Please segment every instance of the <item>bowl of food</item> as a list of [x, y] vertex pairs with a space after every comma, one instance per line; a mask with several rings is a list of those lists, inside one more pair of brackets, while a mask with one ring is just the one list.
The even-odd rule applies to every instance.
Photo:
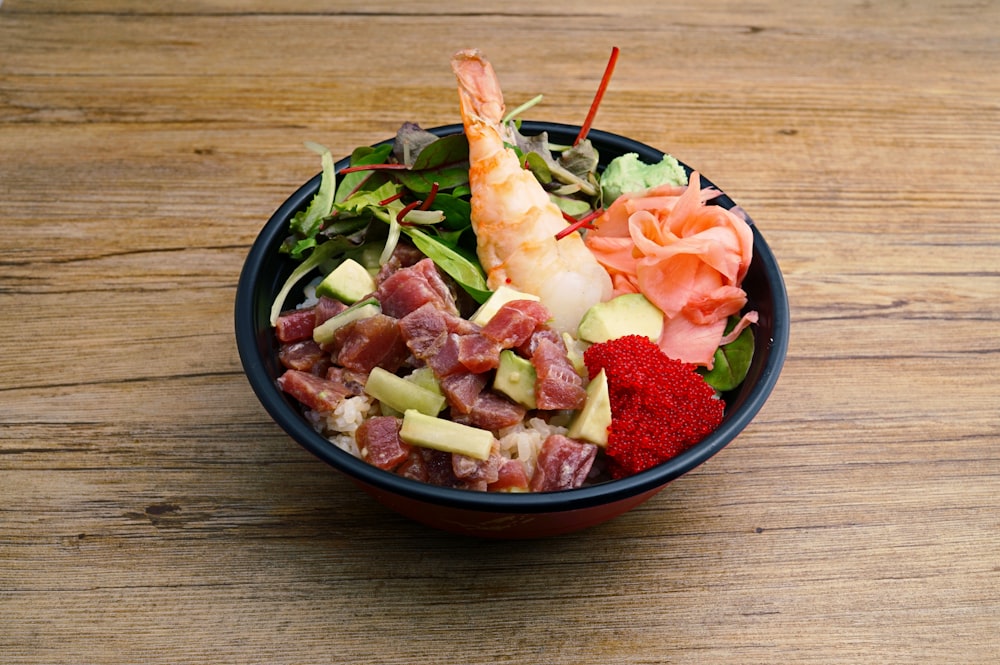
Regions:
[[727, 195], [686, 165], [660, 150], [619, 135], [569, 125], [504, 119], [492, 70], [477, 52], [463, 52], [454, 61], [462, 102], [462, 123], [425, 130], [406, 122], [395, 136], [337, 161], [321, 147], [322, 171], [284, 200], [264, 226], [247, 254], [235, 296], [235, 331], [239, 354], [250, 385], [266, 411], [291, 438], [391, 510], [436, 529], [490, 538], [536, 538], [572, 532], [612, 519], [649, 499], [671, 482], [718, 453], [747, 427], [773, 391], [784, 360], [790, 329], [787, 297], [778, 263], [755, 224]]

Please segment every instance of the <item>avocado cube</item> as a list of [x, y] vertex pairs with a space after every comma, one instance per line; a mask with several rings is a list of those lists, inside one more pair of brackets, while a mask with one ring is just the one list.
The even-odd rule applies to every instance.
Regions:
[[375, 291], [376, 287], [375, 281], [369, 272], [364, 266], [353, 259], [348, 258], [342, 262], [322, 280], [316, 288], [317, 295], [331, 297], [350, 305], [354, 303]]
[[654, 342], [658, 341], [663, 328], [664, 314], [640, 293], [618, 295], [608, 301], [595, 304], [585, 313], [579, 325], [578, 338], [591, 343], [600, 343], [628, 335], [639, 335], [647, 337]]
[[589, 442], [601, 447], [606, 447], [608, 439], [608, 428], [611, 424], [612, 416], [606, 372], [602, 369], [587, 386], [586, 393], [586, 400], [583, 407], [575, 416], [569, 426], [567, 434], [570, 438], [579, 439]]
[[443, 395], [432, 391], [404, 378], [398, 376], [380, 367], [375, 367], [370, 373], [365, 385], [365, 392], [383, 404], [398, 412], [404, 412], [412, 409], [431, 416], [435, 416], [445, 407], [446, 399]]
[[535, 385], [537, 378], [537, 373], [530, 360], [523, 358], [508, 348], [500, 352], [499, 361], [494, 380], [493, 388], [529, 409], [536, 409]]
[[447, 452], [462, 454], [480, 460], [489, 459], [494, 441], [493, 434], [489, 431], [465, 425], [452, 421], [430, 416], [413, 409], [404, 411], [402, 426], [399, 433], [400, 439], [409, 444]]

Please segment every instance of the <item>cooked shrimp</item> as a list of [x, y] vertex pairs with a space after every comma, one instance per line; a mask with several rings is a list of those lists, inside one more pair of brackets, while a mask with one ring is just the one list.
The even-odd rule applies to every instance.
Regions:
[[567, 222], [533, 174], [522, 167], [514, 151], [505, 145], [506, 132], [501, 122], [505, 107], [498, 79], [491, 65], [477, 49], [456, 52], [452, 59], [452, 67], [458, 81], [462, 117], [469, 144], [472, 227], [476, 235], [478, 257], [486, 273], [489, 287], [495, 289], [504, 284], [539, 297], [554, 317], [553, 328], [574, 334], [583, 315], [592, 305], [611, 298], [612, 284], [607, 272], [596, 260], [577, 232], [556, 240], [556, 234], [567, 226]]

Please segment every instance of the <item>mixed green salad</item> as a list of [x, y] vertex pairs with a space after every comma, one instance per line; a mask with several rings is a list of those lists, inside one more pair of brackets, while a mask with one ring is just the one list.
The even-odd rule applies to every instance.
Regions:
[[[384, 263], [404, 234], [479, 303], [491, 294], [476, 256], [468, 175], [468, 143], [463, 133], [440, 136], [409, 122], [402, 124], [393, 142], [355, 148], [350, 157], [349, 166], [335, 174], [331, 151], [314, 142], [306, 145], [321, 156], [322, 172], [320, 188], [306, 209], [295, 215], [280, 252], [303, 262], [286, 288], [313, 269], [343, 257], [379, 250], [378, 259]], [[513, 148], [570, 222], [567, 233], [582, 229], [622, 192], [646, 189], [653, 184], [687, 184], [687, 174], [676, 159], [666, 154], [658, 164], [644, 164], [634, 152], [614, 158], [603, 172], [599, 172], [599, 154], [587, 138], [574, 145], [550, 144], [546, 132], [533, 136], [522, 135], [519, 122], [510, 121]], [[272, 320], [284, 304], [285, 288], [275, 303]]]

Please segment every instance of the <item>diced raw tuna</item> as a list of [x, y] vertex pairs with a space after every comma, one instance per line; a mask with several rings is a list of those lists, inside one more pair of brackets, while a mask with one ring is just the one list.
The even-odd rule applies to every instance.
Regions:
[[428, 473], [426, 464], [420, 448], [413, 447], [405, 460], [395, 469], [395, 473], [400, 476], [421, 482], [428, 482]]
[[276, 380], [282, 390], [312, 410], [327, 412], [333, 411], [348, 393], [344, 390], [343, 386], [327, 379], [310, 373], [299, 370], [289, 369]]
[[426, 256], [416, 248], [410, 245], [400, 242], [395, 247], [389, 259], [380, 268], [375, 278], [376, 285], [380, 284], [384, 281], [391, 275], [401, 269], [412, 266], [424, 258]]
[[498, 343], [504, 349], [519, 347], [529, 340], [533, 333], [549, 319], [551, 315], [546, 307], [539, 302], [528, 300], [518, 300], [505, 303], [483, 327], [482, 334], [488, 338]]
[[536, 468], [530, 482], [530, 491], [553, 491], [580, 487], [586, 479], [596, 456], [597, 448], [594, 444], [583, 443], [559, 434], [552, 434], [543, 443], [536, 462]]
[[384, 313], [395, 318], [402, 318], [427, 303], [433, 303], [445, 312], [458, 315], [458, 311], [454, 297], [431, 259], [423, 259], [412, 266], [398, 270], [387, 277], [377, 288], [376, 296]]
[[284, 344], [279, 348], [279, 360], [286, 369], [293, 369], [305, 371], [321, 376], [327, 372], [331, 365], [328, 354], [324, 352], [316, 342], [310, 339]]
[[468, 370], [474, 373], [482, 373], [497, 368], [499, 361], [500, 345], [479, 333], [471, 333], [462, 335], [457, 335], [458, 353], [459, 362]]
[[474, 407], [477, 400], [488, 382], [488, 376], [484, 374], [477, 374], [466, 371], [452, 374], [440, 379], [439, 384], [442, 392], [445, 396], [451, 408], [459, 413], [468, 414]]
[[376, 315], [355, 321], [344, 326], [335, 333], [335, 357], [337, 364], [354, 371], [367, 373], [377, 366], [392, 372], [397, 371], [407, 359], [410, 353], [401, 334], [397, 319], [382, 314]]
[[536, 330], [524, 344], [518, 346], [517, 349], [520, 355], [530, 358], [534, 353], [539, 343], [543, 340], [548, 340], [560, 347], [565, 345], [559, 332], [546, 327]]
[[342, 386], [347, 393], [355, 396], [363, 394], [365, 385], [368, 377], [367, 373], [350, 370], [346, 368], [334, 365], [327, 370], [326, 378]]
[[486, 491], [489, 485], [497, 480], [499, 476], [499, 470], [505, 459], [498, 453], [498, 447], [495, 443], [489, 457], [485, 460], [480, 460], [460, 454], [452, 454], [452, 468], [455, 475], [460, 481], [463, 488], [475, 491]]
[[495, 433], [504, 428], [517, 424], [525, 418], [526, 408], [490, 391], [484, 391], [479, 395], [470, 412], [462, 414], [455, 409], [451, 409], [451, 416], [454, 421], [491, 431]]
[[560, 338], [556, 342], [549, 338], [540, 338], [530, 360], [536, 371], [535, 395], [537, 407], [544, 410], [577, 409], [582, 407], [587, 397], [582, 377], [578, 374], [567, 356], [565, 346]]
[[315, 325], [315, 312], [311, 307], [297, 310], [290, 310], [280, 314], [275, 324], [275, 333], [278, 340], [283, 343], [287, 343], [311, 339]]
[[427, 475], [426, 482], [435, 485], [445, 487], [459, 487], [463, 483], [455, 476], [452, 464], [452, 453], [421, 447], [417, 447], [422, 456]]
[[312, 338], [314, 328], [345, 309], [346, 305], [337, 300], [323, 296], [319, 298], [317, 304], [310, 307], [282, 312], [276, 322], [275, 327], [276, 336], [280, 342], [287, 343], [305, 340]]
[[442, 377], [458, 371], [461, 366], [471, 371], [482, 372], [497, 367], [499, 350], [494, 343], [480, 335], [478, 326], [457, 316], [441, 310], [436, 303], [426, 303], [399, 320], [400, 331], [408, 347], [415, 357], [431, 365], [437, 376]]
[[433, 303], [427, 303], [399, 319], [399, 327], [406, 344], [415, 357], [425, 361], [437, 354], [443, 344], [449, 332], [446, 318], [443, 312]]
[[365, 421], [356, 431], [356, 441], [364, 459], [371, 464], [379, 468], [392, 471], [409, 458], [412, 447], [401, 440], [398, 435], [401, 425], [401, 420], [391, 416], [376, 416]]
[[458, 315], [445, 312], [443, 314], [448, 332], [463, 335], [482, 333], [481, 326]]
[[459, 335], [451, 333], [444, 338], [443, 342], [435, 354], [427, 358], [426, 361], [433, 371], [436, 377], [440, 379], [455, 373], [467, 371], [461, 360], [461, 349], [459, 343]]
[[320, 296], [318, 303], [313, 308], [314, 312], [315, 324], [317, 327], [337, 314], [347, 309], [347, 305], [335, 299], [324, 296]]
[[487, 491], [505, 491], [509, 492], [518, 491], [527, 491], [529, 488], [529, 483], [524, 464], [520, 459], [507, 459], [498, 470], [498, 476], [496, 480], [488, 485]]

